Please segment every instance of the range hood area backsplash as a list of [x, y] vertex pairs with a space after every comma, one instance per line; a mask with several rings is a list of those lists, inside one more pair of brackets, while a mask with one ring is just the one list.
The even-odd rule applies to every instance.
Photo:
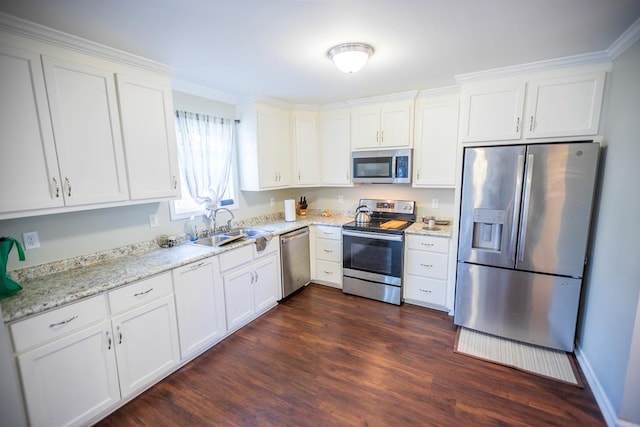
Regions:
[[[185, 220], [171, 221], [168, 202], [154, 203], [4, 220], [0, 221], [0, 235], [14, 237], [20, 241], [24, 232], [38, 231], [41, 248], [26, 251], [26, 261], [20, 262], [12, 257], [8, 264], [8, 271], [21, 269], [60, 260], [94, 253], [153, 240], [161, 234], [173, 235], [183, 233]], [[298, 200], [305, 195], [309, 210], [325, 210], [347, 212], [355, 212], [359, 198], [381, 198], [415, 200], [417, 205], [417, 218], [427, 215], [449, 218], [454, 216], [454, 189], [419, 189], [407, 184], [375, 184], [341, 188], [297, 188], [260, 192], [240, 192], [240, 208], [233, 213], [237, 221], [283, 211], [283, 200], [290, 198]], [[148, 217], [157, 213], [159, 226], [151, 228]], [[437, 199], [438, 209], [432, 208], [433, 199]], [[275, 203], [271, 207], [271, 197]]]

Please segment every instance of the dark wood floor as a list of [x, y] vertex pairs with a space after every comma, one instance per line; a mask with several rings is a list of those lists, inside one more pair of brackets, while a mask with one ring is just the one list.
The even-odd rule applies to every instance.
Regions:
[[530, 426], [599, 426], [605, 424], [588, 384], [583, 389], [454, 353], [455, 328], [448, 314], [406, 304], [400, 307], [342, 294], [339, 290], [317, 285], [312, 285], [231, 336], [102, 421], [99, 426], [198, 426], [213, 425], [236, 426]]

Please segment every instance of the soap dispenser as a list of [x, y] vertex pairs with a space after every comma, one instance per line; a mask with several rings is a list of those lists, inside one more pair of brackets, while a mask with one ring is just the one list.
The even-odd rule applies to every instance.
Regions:
[[9, 253], [15, 244], [18, 253], [19, 261], [24, 261], [25, 257], [24, 252], [20, 244], [16, 239], [9, 237], [0, 237], [0, 299], [6, 298], [19, 292], [22, 288], [18, 283], [11, 279], [6, 271]]

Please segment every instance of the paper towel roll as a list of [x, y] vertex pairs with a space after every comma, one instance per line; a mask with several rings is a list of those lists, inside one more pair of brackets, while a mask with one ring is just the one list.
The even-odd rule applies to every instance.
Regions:
[[295, 205], [296, 201], [293, 199], [287, 199], [285, 200], [284, 201], [284, 207], [285, 221], [289, 222], [297, 220], [296, 219], [296, 210]]

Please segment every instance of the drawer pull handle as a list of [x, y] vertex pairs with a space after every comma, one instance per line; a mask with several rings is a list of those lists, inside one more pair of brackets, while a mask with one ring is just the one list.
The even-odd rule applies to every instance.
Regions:
[[200, 267], [206, 263], [203, 261], [195, 265], [191, 266], [190, 270], [191, 268], [192, 270]]
[[432, 243], [427, 243], [421, 242], [421, 245], [430, 247], [433, 246], [435, 245]]
[[78, 318], [78, 315], [77, 315], [72, 316], [72, 317], [62, 321], [55, 323], [50, 324], [49, 327], [52, 328], [54, 327], [63, 325], [68, 323]]
[[334, 274], [332, 273], [334, 272], [324, 270], [324, 273], [330, 275]]
[[107, 330], [106, 334], [108, 341], [108, 350], [110, 350], [112, 346], [112, 340], [110, 336], [108, 331]]
[[150, 288], [147, 290], [142, 292], [134, 293], [135, 298], [136, 297], [141, 296], [147, 294], [153, 290], [155, 288]]
[[431, 264], [421, 264], [423, 263], [419, 264], [424, 267], [431, 268], [433, 268], [433, 265]]
[[432, 290], [418, 289], [422, 292], [429, 293], [432, 293]]
[[324, 249], [324, 252], [328, 253], [332, 253], [334, 251], [332, 250]]
[[333, 233], [331, 232], [324, 231], [323, 234], [328, 235], [333, 235]]

